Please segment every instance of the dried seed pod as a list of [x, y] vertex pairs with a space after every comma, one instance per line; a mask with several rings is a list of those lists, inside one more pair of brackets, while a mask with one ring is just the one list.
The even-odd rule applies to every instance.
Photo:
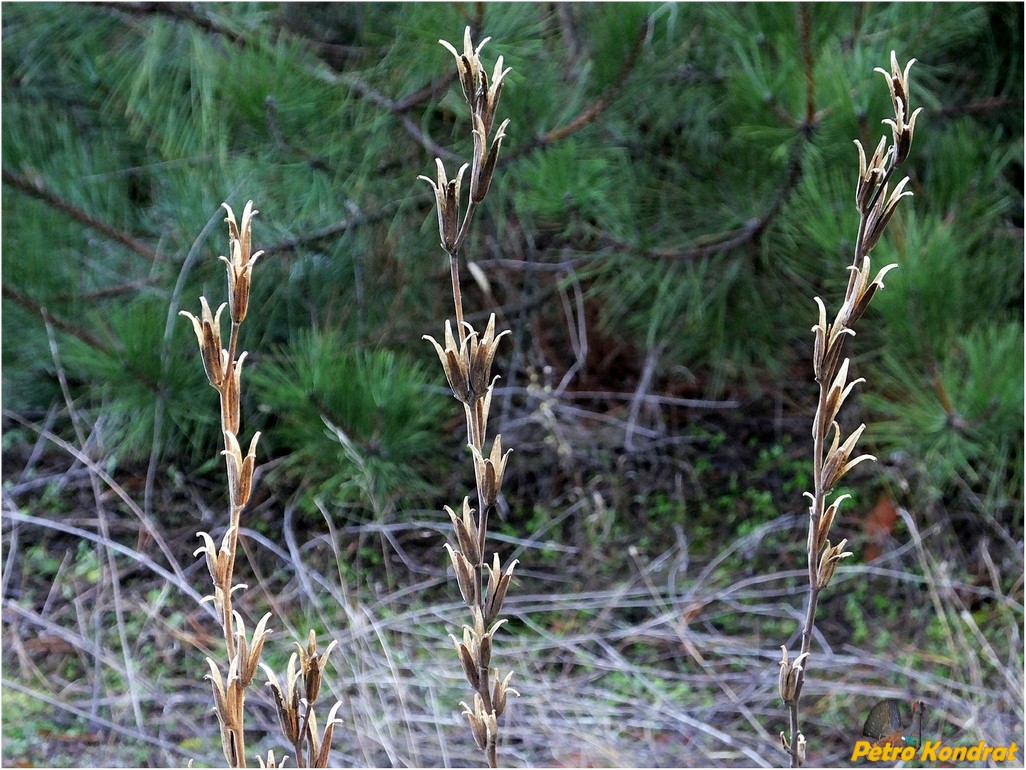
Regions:
[[805, 660], [809, 657], [809, 653], [804, 653], [792, 661], [788, 660], [786, 647], [782, 647], [782, 659], [780, 663], [780, 672], [778, 678], [778, 691], [783, 701], [787, 704], [792, 704], [796, 696], [799, 679], [803, 670]]
[[908, 112], [910, 87], [909, 80], [910, 69], [917, 59], [910, 59], [902, 72], [897, 61], [896, 52], [891, 50], [891, 72], [878, 67], [873, 71], [882, 73], [887, 81], [891, 96], [895, 114], [895, 120], [889, 119], [882, 121], [891, 125], [895, 151], [894, 166], [900, 166], [908, 157], [914, 132], [916, 117], [923, 108], [918, 108], [909, 116]]
[[475, 693], [474, 698], [475, 709], [473, 710], [464, 702], [459, 703], [464, 707], [463, 715], [466, 715], [471, 728], [472, 733], [479, 748], [485, 750], [488, 745], [488, 730], [486, 726], [483, 703], [479, 694]]
[[478, 338], [472, 327], [466, 324], [471, 333], [467, 336], [470, 341], [469, 366], [469, 379], [471, 392], [478, 397], [484, 396], [490, 385], [490, 374], [492, 365], [497, 349], [497, 343], [504, 336], [511, 333], [506, 329], [495, 336], [495, 313], [490, 316], [484, 335]]
[[211, 314], [209, 306], [205, 297], [200, 297], [201, 313], [199, 318], [186, 311], [180, 311], [179, 315], [187, 317], [192, 323], [199, 343], [204, 370], [212, 387], [220, 390], [227, 366], [227, 351], [222, 349], [220, 326], [220, 316], [227, 303], [222, 303], [218, 308], [215, 314]]
[[470, 199], [475, 203], [483, 201], [488, 191], [497, 163], [502, 141], [505, 137], [505, 130], [509, 123], [509, 118], [503, 121], [487, 149], [487, 154], [485, 148], [487, 141], [487, 132], [490, 128], [490, 122], [486, 124], [480, 117], [475, 116], [474, 142], [475, 146], [474, 166], [472, 171]]
[[319, 747], [314, 750], [312, 760], [312, 766], [316, 768], [324, 768], [328, 767], [328, 763], [333, 734], [335, 727], [343, 723], [336, 715], [342, 704], [340, 701], [335, 703], [329, 712], [328, 718], [325, 726], [323, 736], [320, 741]]
[[460, 192], [463, 176], [469, 164], [463, 164], [455, 177], [449, 179], [440, 158], [436, 158], [437, 181], [423, 175], [417, 176], [431, 185], [435, 195], [440, 241], [444, 251], [453, 254], [458, 241], [460, 222]]
[[454, 528], [458, 544], [460, 549], [472, 564], [481, 564], [481, 555], [479, 547], [479, 533], [473, 518], [474, 509], [470, 507], [469, 498], [464, 498], [461, 518], [449, 507], [443, 507], [449, 515]]
[[519, 691], [509, 687], [509, 683], [514, 673], [511, 670], [504, 679], [500, 680], [497, 669], [494, 673], [494, 682], [492, 696], [492, 704], [497, 716], [501, 716], [505, 711], [508, 695], [519, 696]]
[[473, 689], [479, 690], [481, 685], [480, 676], [480, 670], [477, 661], [471, 649], [474, 644], [469, 645], [456, 639], [451, 633], [449, 636], [457, 650], [465, 676]]
[[490, 454], [486, 459], [475, 445], [470, 446], [474, 460], [475, 474], [482, 507], [490, 508], [496, 505], [502, 482], [508, 457], [512, 450], [502, 453], [501, 435], [495, 437]]
[[867, 162], [864, 148], [859, 140], [854, 140], [859, 152], [859, 177], [856, 189], [856, 209], [863, 214], [868, 212], [884, 177], [886, 160], [885, 154], [886, 138], [882, 137], [874, 152], [871, 159]]
[[294, 652], [290, 657], [286, 674], [286, 682], [283, 688], [274, 672], [266, 665], [260, 664], [268, 680], [266, 684], [270, 687], [275, 698], [275, 704], [280, 724], [283, 734], [290, 743], [295, 744], [300, 738], [300, 699], [298, 687], [298, 673], [296, 667], [297, 656]]
[[464, 404], [469, 404], [473, 399], [472, 390], [470, 384], [470, 359], [467, 347], [467, 338], [463, 339], [458, 347], [452, 332], [451, 323], [447, 320], [445, 324], [444, 336], [445, 348], [427, 334], [422, 338], [432, 343], [440, 360], [448, 382], [455, 397]]
[[244, 507], [248, 502], [252, 489], [252, 483], [255, 467], [255, 450], [261, 434], [257, 432], [252, 439], [246, 456], [243, 459], [240, 446], [234, 433], [229, 431], [224, 431], [226, 448], [221, 454], [225, 454], [231, 502], [234, 507]]
[[866, 219], [865, 237], [863, 246], [865, 254], [869, 254], [881, 237], [901, 198], [914, 195], [911, 191], [905, 191], [904, 188], [910, 179], [906, 176], [898, 184], [888, 197], [888, 185], [886, 184], [876, 203], [870, 211]]
[[485, 625], [489, 625], [493, 623], [501, 611], [513, 574], [514, 569], [519, 560], [513, 560], [507, 567], [505, 572], [501, 572], [498, 554], [493, 554], [493, 562], [488, 567], [489, 576], [488, 585], [484, 606], [483, 620]]
[[847, 539], [843, 539], [835, 546], [831, 546], [829, 540], [827, 540], [825, 549], [822, 553], [818, 566], [817, 575], [817, 585], [821, 589], [828, 585], [836, 571], [837, 565], [841, 559], [854, 555], [848, 551], [843, 550], [847, 543]]
[[474, 587], [476, 578], [473, 567], [462, 553], [453, 549], [447, 542], [444, 547], [449, 554], [450, 558], [464, 602], [469, 606], [475, 606], [477, 594]]

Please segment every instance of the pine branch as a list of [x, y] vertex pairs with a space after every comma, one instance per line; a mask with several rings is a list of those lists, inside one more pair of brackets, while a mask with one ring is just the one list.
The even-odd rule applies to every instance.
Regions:
[[99, 220], [43, 187], [40, 182], [34, 182], [5, 168], [2, 171], [2, 178], [17, 189], [37, 199], [41, 200], [75, 220], [82, 223], [154, 262], [162, 262], [166, 259], [144, 243], [104, 222]]

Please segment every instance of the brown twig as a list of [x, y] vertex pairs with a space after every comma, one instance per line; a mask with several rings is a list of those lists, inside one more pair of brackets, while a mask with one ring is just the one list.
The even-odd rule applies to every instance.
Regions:
[[48, 190], [39, 182], [34, 182], [5, 168], [1, 171], [3, 180], [19, 190], [50, 205], [75, 220], [82, 223], [154, 262], [161, 262], [165, 260], [157, 252], [142, 242], [104, 222], [99, 220]]
[[625, 58], [617, 77], [593, 103], [566, 124], [552, 129], [519, 147], [509, 156], [510, 160], [528, 153], [539, 147], [544, 147], [567, 137], [585, 127], [599, 117], [611, 104], [633, 70], [647, 33], [647, 20], [641, 26]]
[[708, 242], [685, 249], [644, 248], [605, 231], [598, 231], [598, 237], [605, 243], [619, 249], [629, 249], [634, 256], [670, 261], [688, 261], [706, 258], [731, 251], [751, 243], [756, 243], [780, 213], [797, 188], [804, 170], [803, 158], [808, 140], [802, 136], [792, 151], [787, 175], [763, 216], [751, 219], [742, 226], [724, 233], [708, 236]]

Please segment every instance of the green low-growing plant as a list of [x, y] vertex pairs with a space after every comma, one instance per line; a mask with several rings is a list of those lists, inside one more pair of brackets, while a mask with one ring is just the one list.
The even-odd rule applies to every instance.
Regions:
[[265, 411], [274, 427], [272, 443], [275, 454], [283, 458], [282, 468], [290, 477], [309, 484], [309, 493], [330, 502], [352, 502], [365, 497], [362, 485], [353, 481], [358, 471], [374, 482], [367, 494], [375, 500], [396, 502], [400, 496], [407, 502], [426, 496], [434, 489], [428, 479], [442, 451], [441, 434], [436, 427], [443, 421], [444, 405], [425, 395], [431, 383], [425, 366], [390, 351], [353, 351], [338, 332], [304, 331], [253, 372], [253, 383], [261, 411]]
[[855, 446], [866, 426], [862, 424], [841, 441], [841, 430], [836, 417], [846, 399], [863, 378], [849, 379], [849, 358], [843, 357], [847, 340], [855, 335], [855, 326], [877, 292], [883, 288], [883, 277], [898, 265], [890, 264], [873, 274], [869, 254], [878, 243], [900, 200], [912, 192], [903, 190], [909, 181], [908, 176], [890, 189], [891, 177], [909, 156], [917, 116], [922, 108], [909, 109], [909, 72], [915, 58], [902, 71], [892, 50], [890, 72], [877, 68], [887, 79], [895, 118], [882, 121], [891, 127], [891, 144], [883, 137], [868, 160], [861, 142], [856, 140], [859, 156], [859, 172], [854, 199], [860, 217], [853, 261], [844, 301], [832, 322], [828, 324], [826, 307], [819, 297], [814, 298], [819, 309], [819, 321], [814, 327], [813, 369], [819, 388], [819, 400], [813, 424], [814, 491], [806, 496], [810, 498], [807, 560], [809, 586], [799, 654], [791, 660], [784, 645], [779, 674], [779, 693], [789, 712], [789, 732], [780, 731], [781, 743], [790, 756], [791, 767], [800, 767], [805, 761], [807, 740], [801, 729], [800, 700], [809, 665], [817, 607], [821, 592], [829, 585], [841, 560], [853, 554], [845, 550], [847, 539], [831, 544], [830, 532], [846, 493], [830, 498], [839, 482], [855, 465], [876, 458], [866, 454], [853, 456]]

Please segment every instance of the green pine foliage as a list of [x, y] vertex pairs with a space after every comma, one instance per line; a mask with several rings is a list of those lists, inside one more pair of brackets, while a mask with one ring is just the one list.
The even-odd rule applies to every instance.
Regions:
[[165, 332], [169, 323], [166, 301], [161, 297], [143, 296], [124, 300], [120, 305], [86, 314], [86, 321], [98, 336], [94, 341], [72, 337], [66, 342], [64, 364], [76, 376], [83, 403], [95, 405], [103, 418], [105, 451], [118, 460], [138, 461], [149, 456], [155, 444], [171, 456], [204, 457], [220, 437], [220, 426], [212, 409], [198, 410], [195, 403], [185, 400], [182, 394], [195, 394], [195, 398], [216, 404], [216, 397], [205, 380], [201, 367], [195, 367], [195, 351], [188, 346], [163, 344]]
[[[655, 387], [699, 397], [774, 394], [795, 371], [806, 377], [814, 296], [839, 296], [854, 239], [855, 136], [874, 146], [889, 99], [876, 67], [896, 48], [900, 59], [915, 56], [914, 99], [924, 106], [908, 171], [916, 203], [903, 209], [874, 259], [899, 262], [867, 323], [860, 371], [874, 386], [865, 406], [889, 422], [865, 436], [879, 454], [904, 453], [929, 472], [931, 488], [947, 491], [971, 464], [970, 483], [982, 492], [988, 454], [1021, 444], [1021, 370], [995, 364], [993, 350], [1014, 346], [1022, 328], [1022, 10], [1010, 4], [818, 4], [807, 6], [807, 32], [798, 5], [776, 4], [503, 4], [96, 6], [10, 5], [3, 12], [4, 401], [7, 407], [37, 417], [59, 396], [40, 308], [50, 313], [78, 408], [111, 414], [118, 457], [144, 457], [158, 441], [169, 454], [201, 452], [211, 392], [181, 367], [195, 352], [184, 320], [166, 336], [166, 319], [204, 293], [215, 307], [222, 299], [220, 202], [257, 201], [256, 247], [267, 249], [257, 272], [242, 348], [282, 352], [251, 365], [289, 367], [310, 359], [289, 346], [329, 335], [344, 350], [391, 351], [403, 376], [418, 381], [416, 362], [433, 360], [420, 336], [438, 332], [446, 311], [447, 265], [437, 255], [429, 190], [415, 178], [430, 171], [437, 153], [454, 169], [470, 154], [465, 105], [449, 77], [440, 38], [457, 41], [467, 23], [494, 39], [486, 50], [512, 67], [502, 100], [511, 120], [498, 182], [478, 217], [465, 253], [487, 274], [499, 304], [532, 308], [539, 325], [519, 340], [516, 360], [564, 367], [549, 351], [563, 342], [558, 290], [576, 283], [586, 292], [587, 318], [635, 363], [628, 378], [599, 384], [613, 391], [631, 387], [646, 360], [657, 361]], [[267, 444], [282, 452], [325, 441], [324, 426], [309, 413]], [[539, 274], [495, 266], [500, 258], [571, 266]], [[451, 433], [422, 424], [426, 439], [458, 450]], [[1010, 472], [1000, 494], [1021, 498], [1021, 473]], [[947, 378], [974, 383], [974, 392], [937, 386]], [[346, 388], [343, 396], [366, 404], [373, 394]], [[984, 419], [992, 403], [1005, 420]]]
[[448, 413], [446, 400], [433, 397], [428, 391], [434, 379], [424, 362], [409, 362], [390, 351], [355, 351], [349, 348], [345, 337], [335, 332], [300, 332], [296, 338], [247, 374], [260, 409], [267, 417], [266, 441], [273, 453], [284, 458], [281, 472], [303, 482], [308, 502], [316, 497], [328, 502], [370, 502], [380, 508], [395, 507], [401, 501], [407, 505], [426, 496], [432, 487], [428, 482], [441, 451], [442, 434], [437, 427]]

